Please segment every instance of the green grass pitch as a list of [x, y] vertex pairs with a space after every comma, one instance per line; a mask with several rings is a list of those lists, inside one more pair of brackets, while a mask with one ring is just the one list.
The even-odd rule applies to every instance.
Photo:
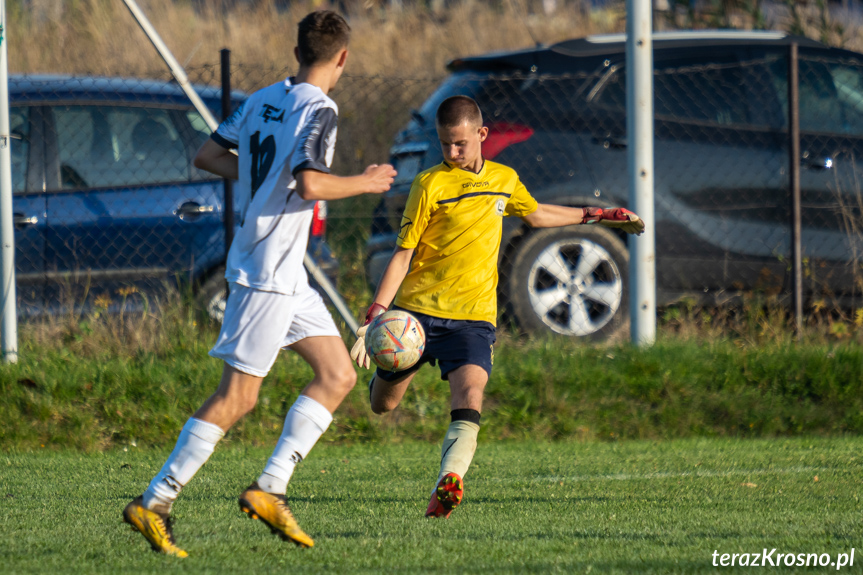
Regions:
[[[755, 553], [776, 548], [778, 553], [829, 553], [833, 559], [858, 547], [854, 565], [842, 570], [859, 572], [863, 562], [860, 493], [863, 438], [800, 438], [765, 440], [698, 439], [653, 442], [587, 443], [482, 442], [466, 482], [465, 500], [449, 520], [426, 520], [423, 515], [437, 468], [438, 448], [430, 443], [319, 445], [299, 468], [289, 488], [289, 501], [302, 526], [316, 541], [315, 549], [300, 549], [276, 539], [261, 523], [247, 520], [237, 507], [236, 496], [258, 475], [270, 450], [230, 445], [218, 450], [175, 504], [175, 535], [191, 556], [183, 560], [154, 554], [139, 534], [131, 532], [120, 518], [124, 504], [140, 493], [166, 457], [164, 451], [134, 449], [95, 454], [67, 451], [0, 454], [0, 570], [4, 573], [271, 573], [286, 572], [491, 573], [675, 573], [714, 572], [712, 553]], [[823, 572], [822, 568], [781, 567], [778, 572]], [[751, 572], [746, 568], [718, 570]]]

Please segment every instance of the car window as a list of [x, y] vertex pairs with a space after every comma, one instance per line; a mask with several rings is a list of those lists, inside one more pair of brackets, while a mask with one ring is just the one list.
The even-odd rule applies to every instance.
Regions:
[[61, 175], [61, 188], [70, 189], [131, 186], [186, 181], [190, 180], [190, 161], [185, 147], [173, 122], [169, 110], [112, 106], [70, 106], [53, 108]]
[[[810, 132], [863, 135], [863, 66], [855, 63], [800, 58], [799, 63], [799, 90], [800, 130]], [[779, 59], [769, 67], [783, 113], [783, 118], [787, 118], [788, 105], [787, 88], [787, 62]]]
[[[691, 62], [661, 62], [654, 75], [654, 112], [657, 119], [663, 119], [725, 125], [745, 124], [749, 122], [744, 74], [739, 65], [732, 63], [717, 63], [694, 66]], [[592, 101], [601, 107], [614, 111], [626, 112], [626, 71], [621, 64], [609, 71], [594, 90]]]
[[28, 170], [28, 161], [30, 146], [29, 140], [30, 134], [29, 107], [10, 107], [10, 127], [11, 139], [10, 150], [13, 193], [22, 193], [26, 191]]
[[[186, 120], [191, 128], [191, 149], [198, 150], [205, 140], [209, 138], [212, 132], [201, 114], [195, 110], [190, 110], [185, 113]], [[214, 174], [197, 168], [191, 165], [191, 179], [195, 181], [208, 180], [212, 180], [218, 178]]]

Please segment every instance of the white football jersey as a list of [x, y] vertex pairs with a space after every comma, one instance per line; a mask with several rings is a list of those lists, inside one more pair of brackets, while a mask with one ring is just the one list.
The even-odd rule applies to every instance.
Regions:
[[306, 83], [292, 84], [291, 78], [253, 93], [240, 108], [220, 125], [211, 138], [222, 147], [239, 150], [239, 181], [234, 190], [240, 209], [240, 227], [235, 236], [227, 259], [226, 280], [256, 289], [292, 295], [300, 287], [309, 283], [303, 264], [315, 202], [303, 200], [295, 191], [295, 174], [302, 169], [312, 169], [329, 174], [336, 139], [338, 110], [336, 104], [317, 87]]

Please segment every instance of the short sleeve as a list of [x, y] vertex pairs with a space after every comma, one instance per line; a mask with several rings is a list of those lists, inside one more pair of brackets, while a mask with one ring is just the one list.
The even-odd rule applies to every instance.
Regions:
[[297, 141], [297, 147], [291, 161], [291, 172], [294, 176], [301, 170], [310, 169], [329, 174], [335, 143], [337, 127], [337, 113], [332, 107], [321, 107], [311, 113], [307, 122], [303, 128]]
[[234, 112], [234, 113], [222, 122], [211, 136], [212, 140], [219, 145], [227, 149], [234, 149], [238, 148], [239, 142], [239, 134], [242, 121], [245, 115], [246, 107], [246, 102], [243, 102]]
[[515, 188], [505, 208], [504, 215], [509, 216], [524, 217], [536, 211], [538, 207], [538, 204], [518, 178], [516, 176]]
[[400, 247], [409, 249], [414, 248], [419, 244], [420, 237], [425, 230], [429, 222], [431, 209], [428, 191], [423, 187], [418, 176], [413, 182], [402, 218], [396, 243]]

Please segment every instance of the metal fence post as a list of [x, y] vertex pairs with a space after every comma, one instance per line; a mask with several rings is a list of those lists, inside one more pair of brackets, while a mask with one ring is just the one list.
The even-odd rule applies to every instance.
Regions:
[[12, 193], [9, 104], [8, 81], [8, 63], [7, 44], [8, 36], [5, 0], [0, 0], [0, 241], [2, 245], [0, 252], [0, 293], [2, 293], [2, 327], [0, 331], [3, 359], [10, 363], [16, 363], [18, 358], [17, 315], [16, 301], [15, 250]]
[[627, 157], [629, 180], [629, 207], [645, 221], [646, 229], [641, 237], [629, 237], [630, 257], [630, 300], [631, 340], [635, 345], [646, 346], [655, 342], [656, 322], [655, 235], [654, 214], [653, 95], [652, 22], [650, 0], [627, 0], [626, 81], [627, 137]]
[[801, 335], [803, 316], [802, 305], [803, 273], [802, 275], [801, 210], [800, 169], [801, 152], [800, 147], [799, 109], [799, 82], [798, 45], [792, 42], [789, 47], [788, 62], [788, 88], [789, 164], [789, 187], [791, 206], [791, 248], [793, 281], [792, 286], [792, 299], [794, 318], [794, 325], [798, 339]]
[[[230, 49], [222, 49], [220, 53], [221, 75], [221, 113], [222, 121], [226, 120], [232, 113], [231, 94]], [[227, 178], [223, 180], [224, 190], [224, 207], [223, 218], [225, 233], [225, 257], [226, 259], [232, 243], [234, 232], [234, 203], [232, 181]]]

